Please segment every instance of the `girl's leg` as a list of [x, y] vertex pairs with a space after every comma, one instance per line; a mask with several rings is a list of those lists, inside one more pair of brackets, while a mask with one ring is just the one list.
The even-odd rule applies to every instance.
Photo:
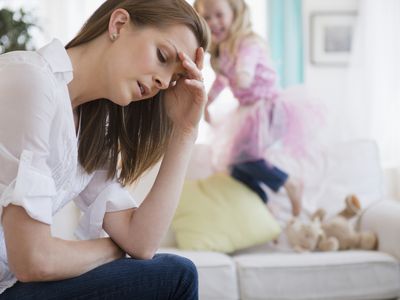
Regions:
[[298, 216], [300, 214], [302, 206], [302, 198], [301, 200], [303, 193], [303, 184], [301, 181], [293, 179], [290, 176], [285, 183], [284, 186], [292, 206], [292, 213], [294, 216]]
[[251, 176], [250, 176], [245, 172], [242, 171], [234, 166], [233, 165], [231, 172], [231, 176], [244, 184], [256, 193], [257, 193], [264, 203], [267, 203], [268, 199], [267, 195], [260, 185], [260, 183]]
[[251, 161], [238, 164], [235, 165], [235, 168], [241, 172], [246, 174], [254, 180], [259, 181], [264, 183], [275, 192], [278, 192], [281, 187], [284, 187], [287, 193], [292, 206], [292, 213], [296, 216], [300, 213], [301, 209], [301, 200], [303, 188], [301, 183], [289, 177], [287, 173], [273, 165], [266, 162], [265, 160], [261, 159], [262, 160]]
[[168, 254], [157, 254], [152, 260], [139, 260], [128, 258], [123, 258], [101, 266], [75, 278], [58, 281], [48, 282], [23, 283], [18, 282], [13, 286], [0, 295], [0, 299], [6, 299], [10, 300], [15, 299], [21, 300], [28, 299], [48, 300], [77, 299], [81, 300], [92, 299], [105, 299], [109, 300], [114, 299], [123, 300], [127, 299], [131, 300], [136, 299], [144, 300], [149, 299], [189, 299], [191, 300], [198, 299], [198, 281], [196, 268], [190, 260], [176, 255]]
[[275, 192], [277, 192], [284, 185], [288, 178], [288, 174], [276, 167], [262, 159], [258, 160], [245, 162], [244, 163], [236, 164], [235, 167], [237, 169], [251, 177], [255, 180], [262, 182], [265, 184]]

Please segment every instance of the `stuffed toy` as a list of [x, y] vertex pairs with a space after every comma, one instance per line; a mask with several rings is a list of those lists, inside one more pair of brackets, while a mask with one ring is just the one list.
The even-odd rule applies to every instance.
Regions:
[[355, 229], [350, 220], [360, 215], [361, 209], [360, 200], [354, 195], [348, 195], [345, 200], [345, 208], [336, 215], [325, 220], [326, 211], [322, 209], [318, 209], [311, 217], [311, 222], [305, 223], [297, 219], [291, 220], [286, 227], [285, 231], [289, 242], [295, 251], [299, 252], [319, 250], [320, 251], [330, 251], [354, 249], [375, 250], [378, 244], [377, 235], [371, 231], [360, 231]]
[[297, 218], [293, 218], [286, 226], [285, 231], [288, 241], [292, 247], [296, 252], [308, 252], [316, 250], [323, 251], [334, 251], [339, 249], [339, 243], [337, 239], [333, 237], [327, 237], [324, 233], [321, 223], [321, 219], [320, 215], [324, 214], [323, 210], [319, 210], [317, 215], [313, 216], [311, 221], [306, 223], [301, 221]]
[[320, 221], [318, 218], [316, 218], [310, 222], [306, 223], [302, 222], [298, 218], [294, 218], [290, 220], [285, 229], [285, 232], [288, 240], [293, 249], [298, 252], [304, 252], [313, 251], [317, 249], [319, 245], [319, 241], [323, 234]]

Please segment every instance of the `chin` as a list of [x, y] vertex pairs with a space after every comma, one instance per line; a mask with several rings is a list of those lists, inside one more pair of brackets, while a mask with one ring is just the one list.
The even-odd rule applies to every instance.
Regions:
[[120, 95], [121, 96], [116, 96], [111, 98], [110, 101], [111, 101], [115, 104], [121, 106], [127, 106], [132, 102], [136, 100], [131, 98], [133, 97], [129, 97]]
[[226, 37], [225, 36], [221, 36], [219, 37], [215, 37], [213, 38], [214, 42], [214, 43], [219, 44], [225, 41], [226, 39]]

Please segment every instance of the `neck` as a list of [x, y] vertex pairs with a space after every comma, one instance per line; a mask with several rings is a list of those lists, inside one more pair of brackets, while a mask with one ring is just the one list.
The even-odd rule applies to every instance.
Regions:
[[104, 92], [102, 88], [103, 75], [101, 62], [105, 60], [102, 59], [102, 53], [100, 49], [104, 49], [104, 47], [100, 44], [105, 42], [103, 35], [91, 41], [78, 46], [67, 49], [67, 52], [71, 60], [73, 68], [73, 80], [68, 84], [68, 88], [71, 100], [71, 104], [74, 109], [80, 105], [97, 99], [104, 98]]

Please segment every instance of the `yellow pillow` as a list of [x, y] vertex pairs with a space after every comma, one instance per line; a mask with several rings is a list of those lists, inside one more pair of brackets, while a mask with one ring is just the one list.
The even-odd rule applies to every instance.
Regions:
[[189, 250], [204, 250], [228, 253], [255, 245], [265, 243], [274, 239], [278, 236], [281, 230], [279, 225], [267, 209], [265, 205], [257, 195], [243, 184], [224, 174], [219, 174], [200, 180], [189, 180], [185, 182], [180, 202], [172, 223], [172, 227], [175, 232], [178, 248]]

